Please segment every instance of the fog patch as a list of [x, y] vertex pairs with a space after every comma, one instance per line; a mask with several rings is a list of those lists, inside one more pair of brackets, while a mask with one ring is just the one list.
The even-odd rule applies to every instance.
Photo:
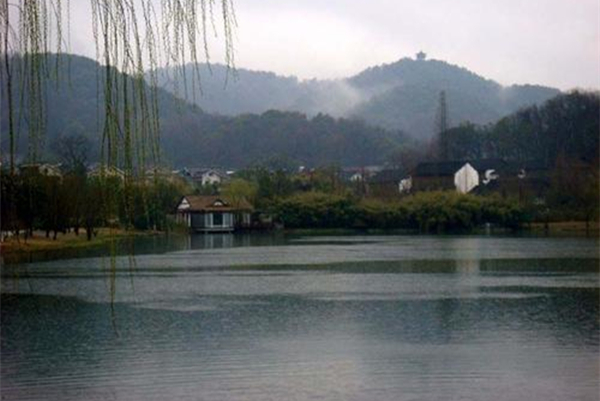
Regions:
[[360, 104], [368, 100], [370, 96], [366, 93], [353, 85], [346, 80], [324, 80], [322, 81], [314, 80], [303, 81], [301, 85], [304, 86], [303, 95], [299, 97], [292, 107], [299, 111], [312, 115], [320, 113], [328, 114], [335, 117], [347, 117]]

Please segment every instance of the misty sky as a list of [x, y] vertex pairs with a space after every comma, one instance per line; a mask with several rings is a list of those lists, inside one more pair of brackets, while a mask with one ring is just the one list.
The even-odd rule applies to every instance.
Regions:
[[[431, 57], [465, 67], [487, 78], [493, 79], [503, 84], [522, 83], [540, 84], [566, 89], [578, 87], [600, 89], [600, 0], [301, 0], [295, 1], [273, 0], [234, 0], [238, 23], [236, 34], [236, 66], [246, 68], [271, 71], [284, 75], [295, 75], [301, 78], [338, 78], [352, 75], [370, 66], [393, 62], [403, 57], [412, 57], [421, 49]], [[94, 56], [87, 2], [79, 0], [72, 3], [72, 47], [74, 52]], [[219, 61], [223, 52], [220, 46], [212, 46], [212, 60]]]

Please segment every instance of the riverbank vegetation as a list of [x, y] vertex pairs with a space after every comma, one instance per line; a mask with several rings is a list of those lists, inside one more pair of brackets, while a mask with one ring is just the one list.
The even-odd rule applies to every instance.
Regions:
[[32, 237], [35, 231], [43, 232], [45, 237], [55, 239], [72, 231], [76, 237], [80, 235], [90, 241], [97, 237], [100, 228], [109, 227], [113, 229], [162, 231], [168, 229], [170, 222], [167, 217], [180, 197], [188, 191], [186, 185], [180, 182], [159, 179], [139, 180], [126, 184], [125, 179], [118, 177], [92, 177], [74, 172], [61, 176], [48, 176], [35, 171], [18, 174], [3, 173], [0, 181], [2, 197], [0, 207], [3, 235], [21, 236], [25, 242]]
[[[64, 170], [56, 175], [22, 167], [18, 173], [3, 169], [1, 180], [1, 213], [3, 235], [22, 235], [24, 240], [32, 238], [35, 231], [42, 231], [45, 237], [55, 239], [72, 231], [76, 237], [81, 231], [90, 242], [101, 227], [126, 230], [169, 230], [173, 224], [168, 215], [174, 212], [178, 201], [185, 194], [220, 194], [235, 202], [243, 198], [255, 206], [256, 214], [266, 215], [277, 226], [294, 229], [403, 229], [424, 232], [468, 231], [490, 225], [512, 229], [539, 223], [545, 231], [553, 222], [582, 221], [586, 230], [593, 228], [598, 220], [599, 189], [598, 168], [598, 109], [600, 102], [597, 94], [574, 92], [552, 100], [542, 107], [527, 108], [488, 127], [478, 128], [471, 125], [463, 125], [446, 132], [451, 157], [461, 159], [498, 157], [508, 161], [532, 163], [542, 190], [534, 195], [519, 191], [505, 194], [491, 192], [475, 195], [441, 191], [399, 194], [396, 182], [392, 184], [392, 195], [378, 195], [367, 178], [352, 179], [346, 170], [334, 165], [311, 168], [298, 166], [297, 162], [284, 157], [266, 157], [262, 163], [250, 166], [224, 178], [221, 184], [202, 186], [190, 179], [175, 175], [165, 168], [135, 172], [105, 166], [90, 175], [89, 164], [90, 144], [67, 135], [54, 145]], [[414, 144], [406, 144], [387, 167], [409, 174], [416, 164], [431, 157]]]
[[350, 196], [332, 195], [315, 192], [297, 194], [277, 201], [272, 205], [275, 215], [289, 228], [309, 228], [313, 227], [334, 228], [389, 229], [405, 229], [426, 232], [468, 231], [487, 224], [516, 229], [529, 219], [525, 210], [512, 201], [495, 196], [485, 197], [441, 191], [415, 194], [395, 201], [375, 199], [362, 199]]
[[85, 233], [85, 228], [79, 235], [72, 231], [60, 235], [55, 239], [46, 236], [44, 231], [35, 231], [25, 236], [11, 237], [1, 243], [1, 247], [3, 255], [24, 252], [38, 252], [62, 250], [73, 249], [86, 249], [98, 247], [104, 247], [122, 239], [130, 239], [141, 236], [156, 235], [160, 234], [160, 232], [149, 230], [138, 231], [136, 230], [126, 230], [106, 227], [95, 229], [90, 240]]

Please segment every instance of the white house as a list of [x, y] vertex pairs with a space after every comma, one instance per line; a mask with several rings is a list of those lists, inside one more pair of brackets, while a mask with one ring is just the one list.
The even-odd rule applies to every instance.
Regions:
[[200, 182], [203, 186], [217, 184], [219, 184], [227, 177], [222, 174], [216, 170], [212, 169], [210, 169], [203, 172], [200, 177]]
[[464, 194], [469, 192], [479, 185], [479, 174], [477, 170], [469, 163], [465, 163], [459, 170], [454, 173], [454, 184], [457, 191]]
[[406, 193], [410, 193], [412, 189], [412, 178], [413, 177], [409, 176], [407, 178], [401, 179], [398, 185], [399, 194], [400, 193], [402, 194]]
[[217, 185], [228, 179], [229, 179], [229, 174], [223, 171], [217, 169], [211, 168], [184, 168], [178, 173], [185, 178], [191, 179], [194, 182], [203, 186], [212, 185]]
[[39, 163], [31, 163], [29, 164], [22, 164], [19, 168], [20, 173], [23, 174], [32, 173], [30, 172], [37, 173], [50, 177], [62, 177], [61, 168], [61, 164]]

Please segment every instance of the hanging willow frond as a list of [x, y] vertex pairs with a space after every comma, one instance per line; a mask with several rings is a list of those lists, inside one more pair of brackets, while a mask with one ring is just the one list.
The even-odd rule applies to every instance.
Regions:
[[[99, 78], [103, 95], [101, 132], [102, 140], [102, 161], [110, 166], [122, 166], [131, 176], [148, 163], [158, 164], [159, 156], [160, 128], [156, 87], [158, 66], [175, 65], [177, 71], [175, 80], [183, 80], [183, 87], [188, 88], [184, 64], [190, 62], [197, 65], [201, 58], [210, 62], [208, 32], [216, 32], [215, 15], [218, 9], [224, 37], [225, 61], [230, 68], [234, 65], [233, 32], [236, 22], [231, 0], [130, 0], [89, 0], [92, 14], [93, 40], [95, 44], [97, 61], [103, 65], [103, 72]], [[16, 139], [22, 119], [27, 129], [29, 149], [28, 158], [33, 162], [40, 157], [46, 125], [45, 93], [49, 78], [59, 78], [59, 55], [70, 48], [70, 0], [0, 0], [0, 46], [2, 50], [1, 79], [5, 81], [8, 122], [10, 165], [13, 172], [16, 149]], [[201, 81], [197, 66], [192, 78], [192, 86]], [[14, 99], [14, 85], [22, 87], [20, 99]], [[50, 59], [55, 60], [54, 68], [48, 64]], [[58, 53], [54, 59], [49, 56], [51, 52]], [[17, 75], [20, 82], [12, 82]]]

